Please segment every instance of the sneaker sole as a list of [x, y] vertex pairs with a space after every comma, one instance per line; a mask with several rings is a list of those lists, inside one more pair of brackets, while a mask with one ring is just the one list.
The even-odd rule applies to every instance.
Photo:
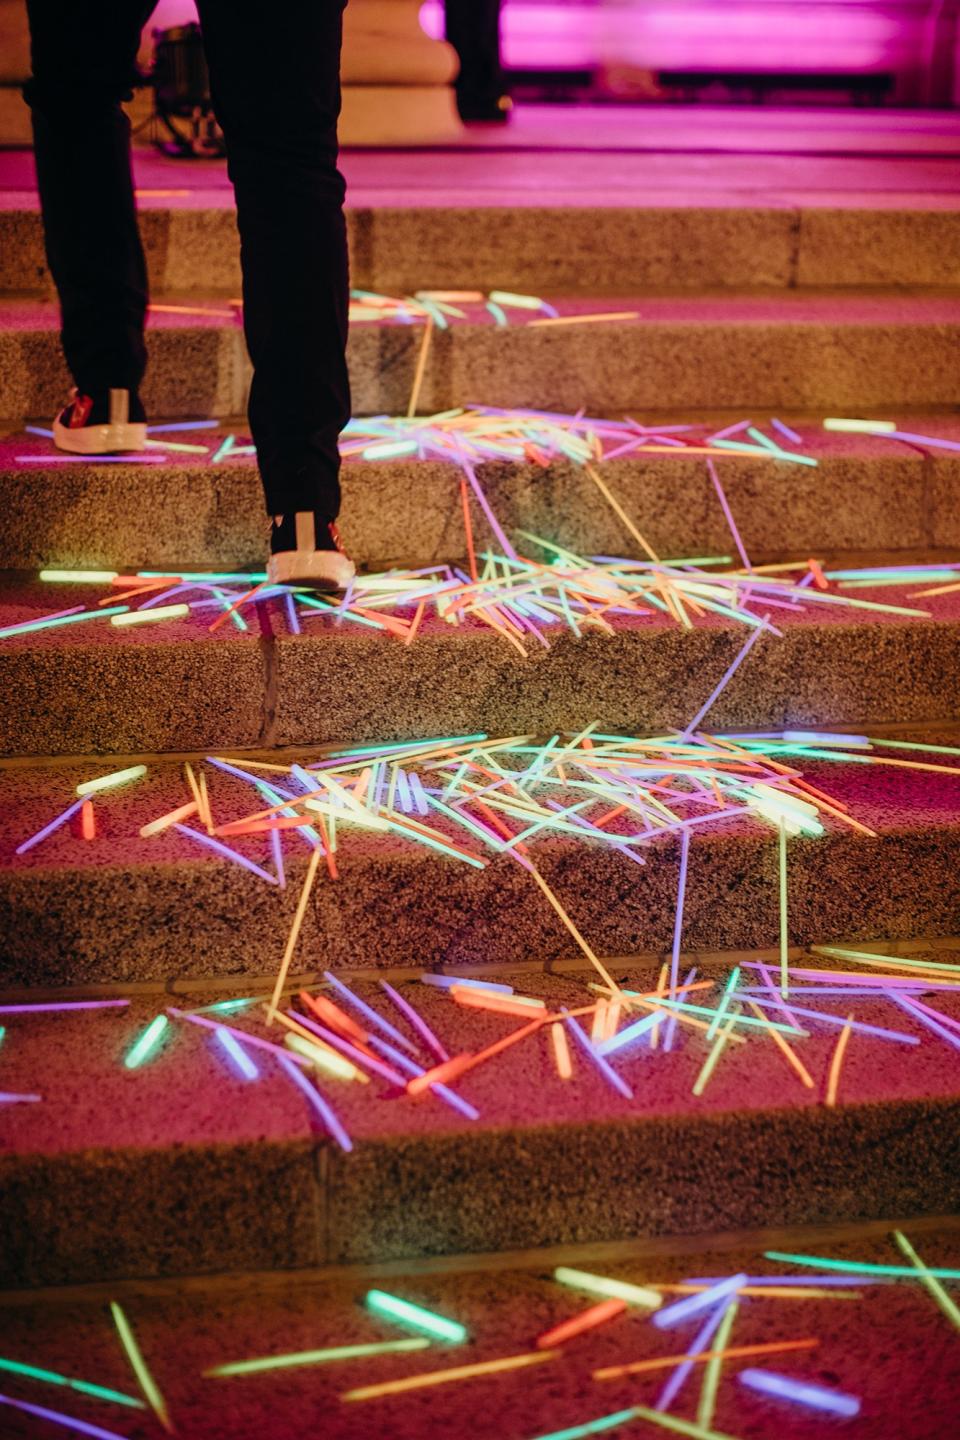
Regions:
[[71, 429], [54, 420], [53, 431], [54, 444], [59, 449], [73, 454], [92, 455], [142, 451], [146, 449], [147, 427], [145, 423], [106, 424]]
[[355, 577], [356, 571], [353, 563], [349, 558], [334, 550], [325, 551], [283, 551], [269, 556], [266, 574], [270, 583], [297, 586], [305, 586], [322, 593], [336, 593], [345, 591]]

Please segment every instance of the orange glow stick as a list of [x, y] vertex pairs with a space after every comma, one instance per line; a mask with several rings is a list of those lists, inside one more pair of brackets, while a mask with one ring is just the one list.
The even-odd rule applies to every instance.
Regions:
[[96, 838], [97, 830], [93, 803], [88, 799], [83, 802], [81, 809], [81, 830], [82, 838], [86, 841], [91, 841]]
[[536, 1349], [548, 1349], [555, 1345], [559, 1345], [618, 1316], [627, 1310], [626, 1300], [618, 1299], [608, 1299], [589, 1308], [573, 1318], [554, 1327], [540, 1335], [535, 1342]]
[[831, 1061], [829, 1073], [825, 1103], [828, 1107], [835, 1107], [837, 1102], [837, 1095], [842, 1064], [851, 1033], [853, 1016], [848, 1015], [846, 1023], [839, 1036]]
[[829, 584], [824, 573], [820, 562], [814, 558], [810, 558], [807, 563], [810, 571], [813, 576], [816, 587], [820, 590], [825, 590], [829, 589]]
[[139, 832], [141, 837], [146, 838], [161, 833], [175, 824], [190, 817], [198, 811], [197, 801], [193, 800], [163, 815], [143, 826]]
[[300, 990], [299, 995], [301, 1002], [314, 1013], [314, 1017], [353, 1043], [366, 1050], [368, 1035], [351, 1017], [332, 1001], [323, 995], [314, 996], [305, 990]]
[[[767, 1023], [766, 1028], [806, 1088], [814, 1088], [814, 1081], [809, 1072], [795, 1052], [781, 1034]], [[747, 1003], [758, 1019], [768, 1022], [764, 1011], [751, 1000]]]
[[591, 1043], [596, 1044], [603, 1040], [608, 1006], [606, 1000], [601, 998], [597, 1003], [594, 1009], [591, 1031]]
[[234, 604], [219, 614], [208, 628], [213, 633], [222, 623], [268, 585], [269, 581], [264, 580], [253, 587], [238, 598]]
[[819, 1338], [812, 1338], [732, 1347], [722, 1350], [700, 1352], [691, 1356], [683, 1354], [638, 1361], [622, 1365], [606, 1367], [596, 1370], [592, 1374], [593, 1380], [605, 1380], [667, 1368], [689, 1361], [696, 1363], [704, 1363], [714, 1359], [726, 1360], [789, 1351], [807, 1350], [815, 1348], [820, 1344]]
[[323, 816], [317, 813], [316, 818], [326, 859], [327, 868], [331, 879], [338, 880], [338, 870], [336, 864], [335, 855], [329, 839]]
[[606, 968], [590, 947], [575, 925], [558, 899], [533, 864], [528, 862], [531, 874], [570, 934], [593, 965], [614, 995], [619, 995], [620, 989]]
[[499, 1013], [525, 1019], [531, 1018], [531, 1011], [545, 1011], [546, 1007], [542, 1004], [529, 1003], [523, 998], [491, 991], [484, 991], [454, 984], [449, 989], [449, 995], [454, 1001], [463, 1006]]
[[340, 1398], [345, 1401], [360, 1401], [422, 1388], [519, 1369], [549, 1361], [558, 1357], [559, 1351], [535, 1351], [495, 1360], [424, 1373], [396, 1380], [384, 1382], [344, 1392]]
[[572, 1066], [570, 1052], [565, 1027], [559, 1024], [553, 1024], [550, 1030], [550, 1034], [554, 1060], [558, 1076], [563, 1080], [571, 1079], [572, 1074]]
[[409, 646], [415, 638], [421, 623], [425, 610], [427, 602], [425, 597], [418, 604], [413, 621], [403, 642], [405, 645]]
[[271, 1024], [278, 1015], [277, 1007], [284, 986], [314, 883], [321, 855], [319, 849], [315, 848], [311, 855], [304, 882], [267, 1013], [267, 1023]]
[[407, 409], [407, 418], [412, 418], [416, 413], [432, 339], [434, 326], [434, 315], [428, 314], [419, 353]]
[[417, 1095], [423, 1093], [433, 1085], [446, 1084], [457, 1079], [471, 1064], [473, 1057], [468, 1054], [461, 1054], [441, 1063], [420, 1075], [412, 1077], [405, 1088], [410, 1095]]
[[539, 327], [547, 327], [572, 324], [594, 323], [638, 319], [640, 313], [636, 311], [615, 312], [549, 317], [527, 322], [528, 328]]

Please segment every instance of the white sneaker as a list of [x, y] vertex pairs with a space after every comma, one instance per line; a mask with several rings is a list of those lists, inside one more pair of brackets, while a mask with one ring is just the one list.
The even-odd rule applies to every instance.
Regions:
[[267, 565], [267, 576], [270, 583], [306, 586], [323, 593], [334, 593], [346, 590], [356, 573], [355, 565], [344, 551], [336, 525], [320, 519], [313, 511], [273, 517], [270, 554]]
[[111, 389], [94, 398], [74, 391], [69, 402], [58, 414], [53, 423], [54, 444], [59, 449], [80, 455], [94, 455], [132, 451], [142, 451], [146, 448], [147, 430], [145, 413], [138, 397], [126, 389]]

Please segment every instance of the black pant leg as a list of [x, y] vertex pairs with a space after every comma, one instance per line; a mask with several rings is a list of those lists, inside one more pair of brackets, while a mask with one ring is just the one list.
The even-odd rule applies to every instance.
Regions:
[[348, 279], [343, 180], [336, 166], [343, 0], [285, 0], [266, 8], [260, 0], [198, 0], [210, 72], [214, 108], [226, 139], [229, 173], [235, 188], [242, 259], [245, 336], [255, 371], [248, 409], [269, 515], [312, 509], [332, 521], [340, 510], [338, 435], [351, 414], [346, 358]]
[[457, 102], [466, 114], [485, 111], [505, 93], [505, 83], [500, 56], [500, 20], [501, 0], [445, 0], [445, 37], [458, 53], [460, 68], [456, 83]]
[[63, 345], [67, 364], [81, 393], [114, 387], [136, 389], [147, 364], [143, 331], [147, 300], [146, 266], [137, 224], [130, 161], [130, 126], [119, 102], [129, 96], [141, 29], [153, 8], [152, 0], [28, 0], [33, 74], [24, 91], [32, 111], [37, 177], [43, 215], [47, 260], [60, 297]]

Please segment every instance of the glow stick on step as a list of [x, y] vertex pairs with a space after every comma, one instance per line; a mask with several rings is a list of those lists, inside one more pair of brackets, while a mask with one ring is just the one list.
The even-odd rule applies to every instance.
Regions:
[[435, 323], [433, 315], [428, 315], [425, 325], [423, 337], [420, 347], [407, 410], [407, 417], [412, 418], [416, 412], [426, 368]]
[[539, 1364], [558, 1358], [560, 1352], [555, 1351], [536, 1351], [489, 1361], [430, 1372], [359, 1388], [345, 1392], [339, 1397], [344, 1401], [362, 1401], [422, 1388], [429, 1387], [511, 1371]]
[[93, 1437], [93, 1440], [125, 1440], [118, 1432], [108, 1430], [75, 1417], [22, 1400], [0, 1394], [0, 1405], [5, 1405], [58, 1425], [82, 1435]]
[[577, 944], [596, 969], [605, 983], [615, 995], [619, 994], [620, 988], [581, 934], [563, 906], [533, 864], [529, 861], [527, 867], [541, 890]]
[[740, 975], [740, 967], [736, 965], [731, 972], [717, 1007], [715, 1015], [707, 1031], [706, 1037], [707, 1041], [713, 1041], [728, 1009], [733, 992], [736, 990]]
[[372, 1289], [365, 1295], [365, 1304], [376, 1314], [401, 1324], [420, 1330], [432, 1338], [456, 1344], [465, 1342], [469, 1338], [467, 1329], [461, 1324], [417, 1305], [378, 1289]]
[[214, 1032], [217, 1040], [230, 1058], [244, 1080], [251, 1081], [259, 1078], [259, 1070], [234, 1037], [230, 1030], [222, 1026], [218, 1026]]
[[917, 1277], [932, 1296], [943, 1313], [956, 1329], [960, 1329], [960, 1309], [949, 1295], [931, 1270], [924, 1264], [908, 1239], [900, 1230], [894, 1230], [894, 1239], [902, 1252], [916, 1269]]
[[97, 831], [95, 814], [93, 805], [90, 800], [84, 800], [81, 810], [81, 832], [83, 840], [90, 841], [96, 838]]
[[278, 1006], [313, 888], [322, 851], [318, 847], [311, 854], [302, 888], [278, 973], [267, 1015], [267, 1023], [271, 1024], [276, 1016]]
[[802, 444], [802, 438], [797, 432], [783, 422], [776, 418], [771, 418], [771, 426], [780, 433], [793, 444]]
[[[689, 859], [690, 833], [689, 827], [685, 827], [681, 833], [681, 842], [677, 899], [675, 909], [670, 968], [670, 990], [676, 992], [679, 982], [679, 960], [682, 936], [685, 900]], [[667, 1022], [663, 1037], [663, 1051], [671, 1051], [676, 1030], [676, 1022], [672, 1019]]]
[[554, 1268], [553, 1277], [558, 1283], [604, 1297], [622, 1300], [628, 1304], [656, 1311], [663, 1305], [663, 1297], [656, 1290], [565, 1266]]
[[[695, 733], [704, 718], [746, 658], [759, 637], [764, 631], [760, 627], [753, 630], [741, 649], [703, 705], [684, 730], [681, 739], [686, 741]], [[765, 627], [770, 616], [764, 615], [762, 619]]]
[[696, 1362], [691, 1358], [697, 1353], [712, 1348], [711, 1341], [722, 1321], [726, 1310], [733, 1302], [732, 1295], [728, 1295], [726, 1300], [715, 1307], [713, 1313], [709, 1315], [690, 1346], [686, 1358], [674, 1371], [667, 1381], [657, 1401], [655, 1408], [659, 1413], [669, 1409], [692, 1372]]
[[176, 822], [173, 827], [180, 833], [212, 850], [216, 853], [238, 864], [269, 884], [275, 885], [279, 883], [276, 877], [251, 861], [244, 855], [205, 833]]
[[159, 1044], [169, 1022], [166, 1014], [160, 1014], [155, 1017], [139, 1037], [124, 1059], [125, 1068], [129, 1070], [137, 1068], [147, 1060]]
[[236, 444], [236, 437], [231, 433], [226, 436], [217, 450], [211, 457], [211, 463], [219, 463], [229, 456]]
[[312, 1083], [292, 1061], [286, 1057], [280, 1056], [280, 1063], [294, 1082], [303, 1092], [320, 1117], [328, 1132], [344, 1151], [349, 1152], [353, 1149], [352, 1141], [332, 1108]]
[[[285, 1045], [296, 1053], [309, 1061], [312, 1066], [338, 1079], [350, 1080], [366, 1078], [352, 1063], [325, 1045], [316, 1044], [297, 1033], [288, 1033], [285, 1037]], [[276, 1018], [282, 1022], [288, 1018], [278, 1013]]]
[[170, 1419], [165, 1400], [150, 1371], [142, 1354], [122, 1307], [116, 1302], [110, 1302], [110, 1309], [122, 1344], [132, 1369], [147, 1401], [165, 1430], [169, 1433], [175, 1433]]
[[433, 1031], [416, 1010], [400, 993], [386, 981], [380, 980], [381, 986], [399, 1010], [403, 1013], [425, 1042], [436, 1058], [442, 1063], [450, 1058], [447, 1051]]
[[73, 815], [82, 808], [84, 801], [82, 797], [74, 802], [40, 830], [19, 845], [15, 851], [15, 855], [22, 855], [41, 842], [70, 820]]
[[836, 1107], [841, 1067], [852, 1029], [852, 1016], [848, 1016], [837, 1042], [831, 1061], [829, 1072], [825, 1103], [829, 1108]]
[[394, 1069], [384, 1064], [365, 1050], [359, 1049], [342, 1036], [304, 1015], [298, 1015], [299, 1023], [307, 1030], [317, 1035], [326, 1045], [339, 1052], [354, 1064], [360, 1074], [369, 1071], [380, 1076], [390, 1085], [402, 1089], [405, 1084], [404, 1078]]
[[158, 621], [188, 617], [190, 608], [185, 602], [171, 605], [146, 608], [115, 615], [111, 620], [111, 625], [119, 627], [128, 627]]
[[606, 1323], [624, 1313], [627, 1309], [626, 1301], [618, 1298], [610, 1298], [595, 1305], [566, 1321], [553, 1327], [539, 1336], [535, 1342], [536, 1348], [552, 1348]]
[[11, 1014], [51, 1012], [127, 1007], [130, 1003], [129, 999], [112, 999], [110, 1000], [100, 1000], [28, 1003], [24, 1004], [0, 1005], [0, 1014]]
[[[836, 1259], [789, 1252], [769, 1251], [764, 1253], [764, 1258], [780, 1262], [849, 1274], [870, 1276], [877, 1275], [892, 1278], [918, 1279], [916, 1267], [911, 1267]], [[939, 1279], [960, 1281], [960, 1269], [934, 1268], [928, 1267], [927, 1273]]]
[[[766, 1025], [768, 1032], [799, 1077], [803, 1085], [807, 1088], [815, 1088], [815, 1082], [806, 1067], [787, 1042], [773, 1026]], [[755, 1016], [762, 1021], [766, 1020], [764, 1013], [751, 1001], [747, 1001]]]
[[889, 434], [896, 431], [897, 427], [895, 422], [891, 421], [835, 417], [827, 417], [822, 421], [824, 430], [841, 433], [884, 434]]
[[0, 1092], [0, 1104], [33, 1103], [37, 1103], [42, 1102], [43, 1097], [37, 1094], [33, 1094], [10, 1092]]
[[566, 1015], [565, 1022], [569, 1029], [574, 1035], [580, 1047], [589, 1057], [608, 1083], [626, 1099], [633, 1099], [633, 1093], [631, 1089], [608, 1063], [585, 1035], [578, 1022], [571, 1015]]
[[204, 1378], [225, 1378], [257, 1374], [273, 1370], [332, 1363], [341, 1361], [372, 1357], [384, 1354], [407, 1353], [428, 1348], [430, 1342], [426, 1338], [411, 1338], [407, 1339], [349, 1345], [263, 1357], [220, 1365], [202, 1372]]
[[0, 1357], [0, 1371], [47, 1383], [65, 1387], [98, 1399], [136, 1409], [145, 1409], [144, 1402], [137, 1398], [115, 1390], [88, 1382], [72, 1379], [55, 1372], [33, 1366], [25, 1363]]
[[109, 789], [112, 789], [136, 779], [140, 778], [147, 773], [147, 766], [140, 764], [103, 775], [77, 785], [76, 794], [83, 797]]
[[747, 1273], [737, 1273], [699, 1293], [665, 1308], [660, 1309], [653, 1319], [654, 1324], [659, 1328], [663, 1329], [684, 1323], [688, 1320], [733, 1295], [747, 1283]]
[[415, 1047], [408, 1038], [370, 1006], [356, 995], [352, 990], [329, 971], [324, 971], [324, 978], [337, 992], [381, 1031], [409, 1052], [415, 1053]]
[[760, 1393], [807, 1406], [828, 1413], [844, 1417], [853, 1417], [859, 1413], [861, 1407], [859, 1398], [809, 1382], [801, 1382], [787, 1376], [770, 1371], [749, 1368], [739, 1372], [738, 1381], [749, 1388]]
[[709, 1430], [713, 1423], [718, 1388], [723, 1360], [723, 1353], [728, 1347], [733, 1324], [739, 1309], [738, 1304], [734, 1301], [725, 1308], [723, 1319], [717, 1333], [715, 1342], [716, 1352], [706, 1364], [696, 1418], [696, 1423], [703, 1428]]
[[774, 1353], [812, 1349], [820, 1345], [817, 1338], [806, 1338], [798, 1340], [732, 1347], [724, 1351], [714, 1349], [696, 1354], [671, 1355], [605, 1367], [594, 1371], [591, 1377], [595, 1380], [618, 1379], [630, 1375], [652, 1372], [661, 1369], [672, 1368], [689, 1360], [696, 1364], [707, 1363], [714, 1359], [721, 1360], [749, 1357]]
[[725, 518], [744, 568], [749, 571], [752, 567], [739, 531], [736, 524], [725, 493], [719, 478], [713, 459], [708, 457], [706, 463], [709, 474]]
[[174, 1007], [167, 1007], [167, 1013], [175, 1018], [187, 1021], [213, 1031], [223, 1027], [241, 1044], [269, 1052], [276, 1057], [281, 1057], [306, 1067], [311, 1063], [303, 1059], [289, 1056], [282, 1047], [253, 1034], [227, 1026], [222, 1026], [219, 1021], [208, 1018], [197, 1012], [187, 1012]]
[[588, 1440], [588, 1437], [618, 1428], [636, 1418], [636, 1410], [631, 1408], [606, 1414], [591, 1421], [538, 1436], [534, 1440]]
[[784, 820], [780, 818], [778, 828], [778, 874], [779, 920], [780, 974], [780, 995], [787, 1000], [789, 993], [789, 952], [786, 824]]
[[564, 1028], [558, 1024], [554, 1024], [549, 1027], [554, 1061], [558, 1077], [562, 1080], [569, 1080], [572, 1076], [572, 1066], [569, 1048]]
[[177, 823], [184, 820], [197, 813], [198, 807], [196, 801], [191, 801], [148, 823], [140, 829], [139, 833], [142, 838], [149, 838], [163, 832]]
[[118, 572], [106, 570], [85, 570], [41, 569], [39, 573], [39, 579], [44, 582], [76, 584], [110, 584], [117, 576]]

